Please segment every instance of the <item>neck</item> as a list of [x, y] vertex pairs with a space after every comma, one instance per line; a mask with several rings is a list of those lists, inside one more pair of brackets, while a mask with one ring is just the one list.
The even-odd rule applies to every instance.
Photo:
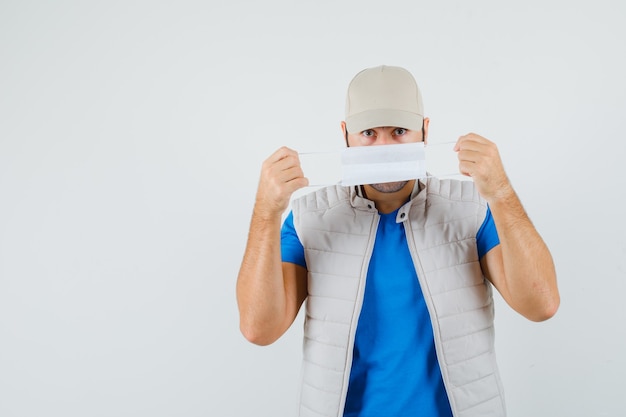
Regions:
[[411, 194], [415, 184], [415, 179], [407, 182], [403, 188], [396, 192], [390, 193], [386, 193], [378, 191], [369, 185], [364, 185], [364, 190], [367, 198], [375, 203], [377, 208], [380, 213], [387, 214], [396, 210], [406, 203]]

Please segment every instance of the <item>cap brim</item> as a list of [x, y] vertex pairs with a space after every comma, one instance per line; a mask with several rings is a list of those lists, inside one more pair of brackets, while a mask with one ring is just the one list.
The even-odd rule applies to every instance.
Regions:
[[346, 127], [348, 132], [353, 133], [377, 127], [400, 127], [411, 130], [421, 130], [423, 123], [423, 116], [415, 113], [407, 112], [398, 110], [378, 109], [373, 110], [368, 110], [351, 116], [346, 118]]

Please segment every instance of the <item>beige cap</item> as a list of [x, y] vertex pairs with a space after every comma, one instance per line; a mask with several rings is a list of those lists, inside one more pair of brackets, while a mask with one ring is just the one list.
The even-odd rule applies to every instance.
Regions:
[[423, 121], [423, 104], [420, 91], [412, 75], [405, 68], [390, 66], [379, 66], [361, 71], [353, 78], [348, 88], [345, 119], [348, 132], [360, 132], [370, 128], [386, 126], [400, 127], [412, 130], [421, 130]]

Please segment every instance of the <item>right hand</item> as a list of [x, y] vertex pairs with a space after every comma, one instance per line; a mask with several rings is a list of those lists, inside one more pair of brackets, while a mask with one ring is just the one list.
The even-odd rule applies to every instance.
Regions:
[[263, 162], [259, 185], [256, 198], [256, 211], [269, 216], [273, 216], [277, 214], [282, 214], [288, 206], [290, 197], [295, 191], [308, 185], [309, 181], [304, 177], [297, 152], [286, 147], [281, 147]]

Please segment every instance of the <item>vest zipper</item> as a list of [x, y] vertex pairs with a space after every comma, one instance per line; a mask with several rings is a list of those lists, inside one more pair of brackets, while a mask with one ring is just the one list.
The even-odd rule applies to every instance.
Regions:
[[[403, 222], [404, 224], [405, 232], [411, 255], [422, 292], [428, 309], [434, 336], [434, 342], [438, 363], [447, 394], [450, 392], [449, 379], [447, 372], [442, 365], [443, 355], [442, 351], [440, 330], [435, 319], [436, 315], [434, 309], [432, 298], [425, 278], [423, 269], [413, 236], [413, 231], [410, 224], [410, 218]], [[453, 415], [456, 416], [456, 406], [449, 394], [447, 395]]]
[[349, 336], [343, 383], [338, 413], [337, 417], [342, 417], [344, 412], [347, 393], [351, 371], [355, 338], [359, 318], [362, 307], [369, 263], [370, 262], [377, 233], [380, 217], [377, 212], [373, 217], [372, 226], [368, 242], [367, 249], [362, 267], [361, 275], [355, 306], [352, 317], [352, 323]]

